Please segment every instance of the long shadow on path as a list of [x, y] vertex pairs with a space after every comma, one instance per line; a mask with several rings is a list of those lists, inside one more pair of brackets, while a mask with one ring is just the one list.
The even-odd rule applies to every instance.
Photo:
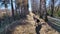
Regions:
[[49, 25], [57, 31], [60, 32], [60, 28], [57, 27], [60, 27], [54, 24], [49, 21], [47, 21], [48, 25]]
[[[38, 23], [41, 23], [39, 19], [37, 19], [34, 15], [33, 17], [34, 21], [38, 24], [37, 25], [35, 29], [36, 33], [36, 34], [40, 34], [39, 30], [40, 31], [42, 27], [42, 25]], [[36, 24], [35, 23], [35, 25], [36, 25]]]
[[39, 30], [40, 31], [42, 27], [42, 25], [38, 25], [37, 27], [36, 25], [35, 31], [36, 29], [36, 34], [40, 34]]
[[16, 27], [21, 25], [25, 25], [30, 24], [24, 20], [26, 19], [21, 19], [23, 20], [17, 21], [9, 25], [5, 28], [3, 32], [0, 33], [1, 34], [12, 34], [12, 33]]

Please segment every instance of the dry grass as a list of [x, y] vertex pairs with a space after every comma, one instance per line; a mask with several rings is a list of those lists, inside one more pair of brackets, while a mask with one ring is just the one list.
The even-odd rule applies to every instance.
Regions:
[[[27, 20], [24, 21], [26, 21], [30, 24], [22, 25], [20, 25], [14, 28], [14, 31], [13, 29], [12, 34], [36, 34], [35, 29], [36, 25], [35, 27], [35, 21], [33, 19], [33, 15], [35, 14], [31, 13], [28, 15], [27, 16]], [[55, 30], [48, 25], [43, 19], [39, 19], [38, 15], [37, 17], [41, 22], [41, 24], [44, 23], [46, 24], [43, 24], [41, 29], [40, 32], [42, 34], [60, 34], [60, 33]]]

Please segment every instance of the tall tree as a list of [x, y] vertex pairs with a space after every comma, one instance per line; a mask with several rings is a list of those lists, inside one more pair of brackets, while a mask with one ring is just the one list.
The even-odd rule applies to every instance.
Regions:
[[53, 17], [54, 7], [54, 0], [51, 0], [51, 17]]
[[17, 5], [16, 0], [15, 1], [15, 9], [17, 15]]
[[46, 4], [46, 0], [40, 0], [40, 5], [41, 3], [40, 7], [41, 5], [41, 17], [46, 20], [44, 21], [47, 21], [47, 15]]
[[40, 13], [40, 18], [42, 18], [42, 14], [41, 7], [41, 1], [43, 0], [40, 0], [40, 11], [39, 9]]
[[13, 4], [13, 0], [11, 0], [11, 4], [12, 16], [14, 20], [14, 9]]
[[29, 15], [28, 6], [28, 0], [22, 0], [22, 15], [25, 15], [25, 17], [28, 13]]
[[41, 0], [31, 0], [31, 2], [32, 12], [37, 15], [39, 7], [39, 1]]
[[28, 11], [29, 5], [28, 4], [28, 0], [26, 0], [24, 6], [25, 4], [25, 9], [26, 15], [29, 14], [29, 9]]
[[0, 19], [0, 28], [1, 26], [1, 17]]
[[20, 14], [21, 6], [21, 0], [19, 3], [19, 0], [15, 0], [15, 6], [16, 14], [20, 13], [18, 14]]
[[17, 4], [18, 13], [20, 14], [20, 3]]

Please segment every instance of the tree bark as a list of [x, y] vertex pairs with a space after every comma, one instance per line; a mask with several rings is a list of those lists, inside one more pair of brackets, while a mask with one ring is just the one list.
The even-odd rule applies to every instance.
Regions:
[[25, 15], [29, 14], [28, 7], [28, 0], [22, 0], [22, 5], [23, 3], [22, 8], [22, 14]]
[[0, 28], [1, 26], [1, 17], [0, 19]]
[[43, 18], [46, 22], [47, 20], [47, 15], [46, 4], [46, 0], [40, 0], [40, 5], [41, 3], [40, 7], [41, 5], [40, 11], [41, 9], [40, 14], [41, 12], [40, 17]]
[[42, 3], [41, 5], [42, 1], [43, 0], [40, 0], [40, 13], [39, 11], [40, 15], [40, 18], [43, 18], [42, 15], [41, 7]]
[[13, 0], [11, 0], [11, 4], [12, 16], [14, 20], [14, 11], [13, 4]]
[[11, 6], [12, 12], [12, 16], [14, 16], [14, 10], [13, 5], [13, 1], [11, 0]]
[[54, 0], [51, 0], [51, 17], [53, 17], [54, 7]]

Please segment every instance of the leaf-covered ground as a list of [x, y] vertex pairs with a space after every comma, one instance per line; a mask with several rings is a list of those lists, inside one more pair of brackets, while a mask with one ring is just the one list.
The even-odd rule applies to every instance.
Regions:
[[[30, 13], [31, 14], [27, 15], [27, 19], [22, 19], [18, 21], [15, 22], [7, 27], [6, 27], [4, 32], [6, 32], [6, 34], [36, 34], [35, 27], [36, 29], [35, 23], [36, 23], [33, 18], [33, 16], [34, 14], [30, 12]], [[42, 27], [40, 31], [40, 34], [60, 34], [60, 33], [56, 31], [56, 30], [52, 28], [42, 19], [40, 19], [38, 15], [34, 16], [41, 21], [41, 25], [42, 24]], [[44, 24], [43, 25], [42, 23], [46, 23]]]

